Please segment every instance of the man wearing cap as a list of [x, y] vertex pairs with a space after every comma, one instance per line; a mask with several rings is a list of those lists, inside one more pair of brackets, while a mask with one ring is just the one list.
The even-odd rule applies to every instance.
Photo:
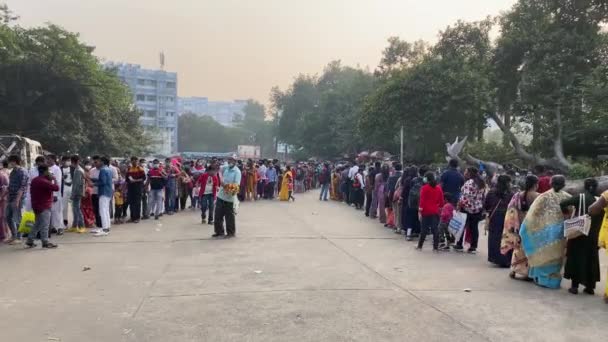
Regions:
[[[222, 168], [220, 173], [222, 174], [219, 193], [218, 193], [216, 202], [214, 228], [215, 232], [212, 237], [217, 238], [226, 236], [226, 238], [231, 238], [235, 236], [236, 230], [234, 206], [236, 200], [236, 194], [229, 193], [224, 189], [229, 185], [240, 186], [241, 178], [241, 171], [236, 166], [236, 157], [234, 155], [228, 158], [228, 164]], [[224, 217], [226, 221], [226, 227], [224, 232]]]

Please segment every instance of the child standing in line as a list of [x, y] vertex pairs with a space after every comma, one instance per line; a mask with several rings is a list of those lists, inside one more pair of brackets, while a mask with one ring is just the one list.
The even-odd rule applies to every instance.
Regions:
[[114, 220], [115, 218], [114, 224], [119, 224], [124, 223], [124, 218], [126, 217], [125, 212], [125, 193], [124, 188], [125, 183], [124, 180], [120, 180], [115, 182], [114, 201], [115, 207], [114, 216]]
[[445, 203], [441, 211], [439, 229], [440, 238], [441, 242], [439, 249], [443, 251], [450, 251], [450, 244], [454, 244], [454, 239], [450, 233], [448, 229], [449, 223], [452, 219], [456, 203], [455, 197], [450, 193], [444, 193], [444, 201]]
[[435, 176], [433, 172], [427, 172], [424, 176], [424, 181], [425, 185], [421, 188], [419, 204], [419, 216], [421, 224], [421, 231], [417, 248], [418, 250], [422, 249], [426, 236], [429, 231], [433, 236], [433, 251], [438, 251], [439, 239], [438, 225], [440, 220], [440, 212], [443, 205], [444, 197], [443, 191], [437, 183]]

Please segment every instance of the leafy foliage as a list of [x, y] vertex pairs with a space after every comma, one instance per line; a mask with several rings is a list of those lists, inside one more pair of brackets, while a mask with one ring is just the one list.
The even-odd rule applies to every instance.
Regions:
[[243, 129], [238, 127], [227, 127], [222, 125], [209, 116], [201, 116], [191, 113], [187, 113], [179, 116], [178, 121], [178, 150], [188, 152], [233, 152], [237, 150], [237, 146], [243, 144], [251, 144], [251, 135]]
[[333, 157], [346, 153], [353, 153], [367, 145], [359, 129], [358, 122], [362, 112], [364, 99], [374, 90], [374, 78], [371, 73], [361, 70], [342, 66], [338, 60], [328, 64], [320, 77], [300, 75], [285, 93], [275, 89], [271, 98], [273, 102], [273, 108], [280, 113], [278, 119], [278, 137], [281, 141], [291, 145], [298, 149], [302, 148], [302, 154], [321, 157]]
[[2, 132], [23, 135], [40, 141], [45, 149], [59, 153], [75, 152], [85, 154], [99, 153], [118, 154], [138, 153], [145, 150], [147, 141], [139, 123], [140, 113], [135, 110], [129, 90], [111, 70], [106, 70], [93, 54], [94, 48], [86, 45], [80, 41], [78, 35], [67, 31], [56, 25], [26, 29], [11, 24], [13, 18], [5, 7], [3, 19], [0, 23], [0, 125]]
[[[324, 88], [323, 81], [339, 74], [348, 75], [358, 71], [330, 63], [321, 77], [300, 75], [286, 92], [273, 89], [273, 106], [280, 115], [278, 125], [279, 139], [305, 151], [320, 156], [338, 155], [363, 149], [399, 152], [399, 128], [403, 125], [405, 133], [405, 156], [406, 160], [429, 161], [444, 154], [444, 144], [458, 136], [469, 136], [469, 152], [479, 153], [478, 158], [493, 160], [517, 157], [527, 165], [542, 164], [565, 171], [571, 166], [567, 155], [594, 157], [608, 152], [608, 36], [601, 28], [608, 23], [608, 4], [599, 0], [518, 0], [511, 10], [498, 17], [475, 22], [459, 21], [440, 32], [438, 42], [433, 45], [420, 41], [408, 42], [395, 37], [390, 38], [374, 76], [367, 81], [371, 88], [356, 85], [355, 78], [341, 77], [336, 85]], [[495, 144], [483, 145], [483, 133], [492, 118], [502, 131], [504, 149]], [[493, 41], [489, 34], [498, 25], [500, 35]], [[532, 135], [532, 142], [521, 138], [521, 133]], [[345, 122], [356, 123], [356, 127], [346, 127]]]

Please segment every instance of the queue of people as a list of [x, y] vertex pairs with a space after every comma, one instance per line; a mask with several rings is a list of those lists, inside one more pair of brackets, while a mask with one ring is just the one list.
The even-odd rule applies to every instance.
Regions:
[[[235, 203], [241, 178], [240, 171], [236, 166], [235, 158], [229, 158], [225, 161], [211, 159], [207, 164], [200, 161], [183, 161], [178, 158], [168, 158], [162, 163], [158, 159], [148, 162], [144, 159], [133, 157], [128, 160], [111, 159], [104, 156], [94, 156], [83, 161], [78, 155], [61, 158], [61, 168], [55, 155], [41, 156], [35, 159], [35, 163], [29, 170], [24, 167], [19, 156], [11, 154], [2, 164], [0, 171], [0, 241], [13, 245], [23, 243], [22, 238], [27, 236], [26, 247], [35, 247], [33, 239], [41, 239], [43, 248], [56, 248], [49, 239], [52, 234], [62, 235], [66, 232], [83, 233], [89, 232], [98, 237], [110, 235], [112, 225], [135, 223], [152, 218], [158, 220], [164, 215], [172, 215], [180, 211], [200, 209], [203, 222], [215, 226], [215, 237], [235, 236]], [[67, 212], [71, 206], [71, 216]], [[188, 198], [191, 205], [187, 208]]]
[[283, 201], [295, 201], [294, 193], [304, 192], [318, 187], [320, 169], [314, 163], [299, 163], [292, 165], [281, 165], [278, 160], [240, 161], [234, 155], [222, 161], [215, 158], [208, 160], [184, 161], [180, 158], [166, 158], [163, 163], [157, 159], [149, 161], [135, 157], [125, 160], [113, 159], [103, 156], [94, 156], [83, 160], [78, 156], [62, 157], [59, 165], [57, 156], [49, 155], [36, 158], [34, 166], [29, 169], [24, 168], [19, 156], [13, 155], [6, 159], [0, 171], [0, 240], [12, 245], [22, 243], [22, 237], [27, 236], [26, 246], [35, 247], [30, 239], [39, 238], [45, 248], [57, 247], [48, 240], [51, 234], [61, 235], [66, 232], [83, 233], [90, 232], [99, 237], [110, 235], [112, 226], [128, 223], [136, 224], [143, 220], [153, 219], [158, 220], [164, 215], [173, 215], [186, 209], [200, 210], [202, 223], [214, 226], [213, 238], [234, 237], [236, 233], [236, 212], [239, 202], [278, 198]]
[[[431, 170], [425, 166], [409, 166], [404, 169], [398, 162], [352, 163], [323, 167], [329, 170], [329, 192], [332, 200], [339, 201], [364, 211], [364, 215], [405, 236], [407, 241], [416, 241], [416, 249], [423, 249], [428, 234], [432, 236], [432, 251], [448, 251], [465, 252], [475, 254], [478, 249], [480, 222], [488, 235], [488, 261], [496, 266], [510, 269], [509, 275], [512, 279], [530, 281], [545, 288], [560, 288], [563, 277], [571, 281], [569, 292], [578, 295], [581, 284], [585, 294], [594, 294], [596, 285], [600, 280], [600, 269], [598, 247], [608, 247], [608, 198], [608, 190], [597, 199], [598, 183], [594, 178], [584, 181], [584, 193], [574, 197], [564, 191], [566, 180], [563, 175], [555, 175], [541, 167], [515, 181], [508, 173], [488, 176], [471, 166], [461, 172], [458, 161], [452, 159], [445, 171]], [[566, 237], [564, 226], [573, 218], [590, 221], [589, 232]], [[458, 230], [455, 216], [466, 217], [462, 234], [455, 234]], [[608, 304], [608, 286], [604, 297]], [[322, 187], [321, 198], [325, 191]]]

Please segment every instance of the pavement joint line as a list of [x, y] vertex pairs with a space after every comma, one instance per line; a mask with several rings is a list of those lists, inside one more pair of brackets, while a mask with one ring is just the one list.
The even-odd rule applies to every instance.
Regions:
[[[492, 340], [475, 329], [467, 325], [450, 314], [442, 310], [438, 307], [426, 301], [411, 291], [384, 275], [338, 245], [330, 238], [328, 238], [321, 233], [319, 233], [321, 236], [336, 248], [378, 276], [384, 279], [398, 288], [402, 291], [408, 294], [423, 304], [446, 316], [447, 317], [457, 324], [488, 341]], [[304, 224], [308, 225], [308, 223], [299, 217], [292, 215], [288, 212], [286, 213], [294, 219], [298, 220]]]
[[170, 263], [167, 263], [163, 268], [158, 277], [154, 279], [143, 296], [136, 309], [130, 318], [134, 319], [137, 315], [143, 306], [145, 302], [149, 297], [152, 290], [156, 284], [158, 280], [160, 280], [165, 274], [168, 270], [171, 265]]
[[[399, 238], [386, 237], [325, 237], [287, 236], [239, 236], [238, 240], [258, 240], [266, 239], [283, 240], [327, 240], [328, 238], [334, 240], [403, 240]], [[208, 238], [190, 238], [162, 240], [141, 240], [119, 241], [60, 241], [60, 244], [65, 245], [75, 245], [98, 244], [132, 244], [141, 243], [174, 243], [194, 241], [215, 241], [218, 239]]]
[[333, 288], [331, 289], [285, 289], [263, 290], [255, 290], [233, 291], [210, 292], [196, 293], [170, 294], [149, 295], [148, 298], [162, 298], [185, 297], [196, 297], [222, 295], [230, 295], [253, 294], [275, 293], [296, 292], [338, 292], [342, 291], [346, 292], [351, 291], [359, 291], [363, 292], [368, 291], [390, 291], [392, 292], [401, 290], [397, 288]]

